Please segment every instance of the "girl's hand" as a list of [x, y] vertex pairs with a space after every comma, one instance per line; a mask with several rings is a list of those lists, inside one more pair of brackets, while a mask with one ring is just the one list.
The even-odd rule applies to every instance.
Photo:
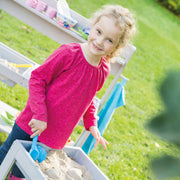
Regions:
[[89, 129], [89, 130], [93, 136], [96, 140], [95, 147], [96, 147], [98, 143], [101, 143], [103, 145], [104, 149], [107, 149], [107, 146], [105, 146], [110, 144], [101, 136], [99, 131], [97, 127], [95, 126], [91, 126]]
[[36, 135], [40, 135], [47, 127], [47, 123], [46, 122], [34, 119], [32, 119], [29, 123], [28, 125], [31, 127], [31, 131], [34, 132], [30, 137], [32, 138], [36, 136]]

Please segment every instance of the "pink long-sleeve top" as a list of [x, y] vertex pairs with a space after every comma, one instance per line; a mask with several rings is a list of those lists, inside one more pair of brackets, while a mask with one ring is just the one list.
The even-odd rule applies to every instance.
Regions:
[[32, 72], [29, 82], [29, 97], [26, 106], [16, 120], [17, 125], [29, 134], [33, 134], [28, 124], [31, 119], [35, 119], [47, 122], [47, 129], [44, 130], [39, 137], [38, 140], [48, 146], [55, 149], [62, 149], [65, 145], [73, 130], [82, 116], [86, 130], [91, 126], [96, 126], [97, 124], [93, 99], [97, 91], [101, 89], [105, 80], [108, 76], [109, 72], [109, 63], [102, 57], [100, 64], [96, 67], [88, 63], [83, 54], [80, 44], [71, 43], [73, 44], [62, 45], [50, 55], [44, 62], [44, 63]]

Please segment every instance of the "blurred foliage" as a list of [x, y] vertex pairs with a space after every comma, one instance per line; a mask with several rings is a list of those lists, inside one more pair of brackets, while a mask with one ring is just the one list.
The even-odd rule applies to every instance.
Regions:
[[175, 14], [178, 15], [180, 15], [180, 0], [155, 0], [158, 2], [162, 5], [164, 6]]
[[[163, 82], [160, 88], [160, 94], [165, 106], [165, 111], [153, 118], [148, 124], [148, 129], [165, 140], [176, 145], [180, 150], [180, 72], [170, 72]], [[163, 157], [155, 159], [152, 163], [152, 169], [154, 173], [157, 177], [159, 179], [163, 179], [175, 177], [180, 177], [180, 159], [175, 157], [167, 156], [163, 156]]]

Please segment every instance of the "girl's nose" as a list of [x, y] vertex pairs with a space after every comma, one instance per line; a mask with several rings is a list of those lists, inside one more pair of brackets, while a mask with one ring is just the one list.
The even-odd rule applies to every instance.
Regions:
[[97, 45], [101, 45], [102, 47], [103, 43], [103, 37], [99, 37], [95, 40], [97, 41]]

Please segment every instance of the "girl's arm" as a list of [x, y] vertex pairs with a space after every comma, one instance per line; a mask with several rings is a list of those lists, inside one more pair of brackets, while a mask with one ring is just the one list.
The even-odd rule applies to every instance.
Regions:
[[89, 106], [84, 115], [83, 116], [83, 120], [86, 131], [87, 129], [88, 131], [91, 126], [97, 126], [97, 114], [95, 104], [93, 99]]
[[106, 145], [110, 144], [101, 136], [97, 126], [97, 118], [98, 120], [96, 113], [96, 108], [94, 102], [95, 101], [92, 101], [89, 107], [83, 117], [83, 118], [85, 129], [90, 131], [93, 136], [96, 140], [95, 147], [96, 147], [98, 143], [102, 144], [105, 150], [106, 148], [107, 150], [107, 146]]
[[38, 133], [39, 135], [47, 126], [47, 113], [46, 98], [46, 94], [47, 86], [68, 66], [68, 60], [70, 56], [70, 54], [68, 48], [64, 45], [61, 46], [61, 47], [56, 50], [36, 69], [31, 73], [31, 77], [29, 81], [29, 97], [28, 101], [32, 112], [33, 112], [33, 116], [32, 119], [29, 124], [31, 128], [34, 133], [33, 136]]

